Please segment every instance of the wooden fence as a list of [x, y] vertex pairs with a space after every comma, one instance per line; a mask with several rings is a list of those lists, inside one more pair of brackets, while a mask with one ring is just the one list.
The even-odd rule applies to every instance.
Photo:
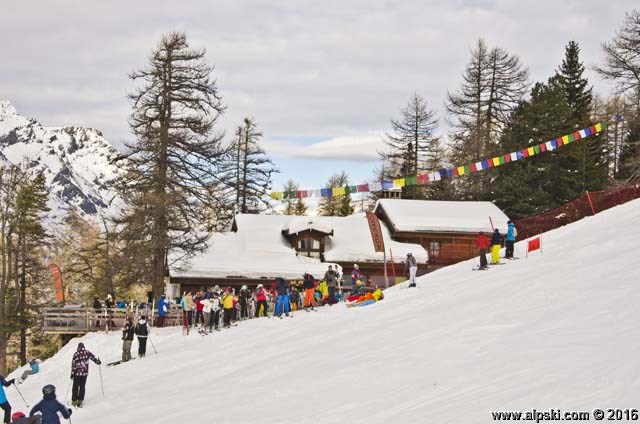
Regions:
[[[56, 308], [45, 308], [43, 312], [43, 331], [48, 334], [82, 334], [94, 331], [106, 331], [119, 330], [123, 328], [127, 316], [133, 317], [135, 323], [142, 316], [146, 316], [149, 323], [153, 326], [157, 312], [140, 309], [135, 310], [118, 308], [97, 310], [87, 307], [78, 307], [74, 308], [62, 307]], [[175, 326], [182, 325], [182, 314], [178, 306], [172, 305], [165, 319], [164, 326]]]

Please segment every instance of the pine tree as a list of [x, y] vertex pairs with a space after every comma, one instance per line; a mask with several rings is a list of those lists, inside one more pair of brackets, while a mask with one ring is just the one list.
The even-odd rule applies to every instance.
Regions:
[[234, 172], [235, 180], [233, 185], [236, 199], [236, 209], [241, 213], [257, 213], [259, 203], [267, 205], [266, 196], [268, 191], [271, 187], [272, 174], [278, 172], [271, 161], [266, 155], [265, 151], [259, 146], [259, 142], [263, 135], [257, 129], [255, 121], [250, 118], [245, 118], [242, 126], [237, 128], [235, 141], [232, 147], [235, 157], [235, 168]]
[[153, 290], [156, 297], [164, 290], [164, 279], [169, 256], [186, 260], [204, 249], [210, 233], [219, 225], [218, 215], [226, 206], [224, 197], [228, 193], [218, 190], [227, 183], [223, 179], [227, 153], [221, 146], [222, 134], [215, 130], [215, 125], [224, 108], [215, 81], [211, 79], [213, 68], [205, 62], [205, 50], [190, 49], [184, 33], [171, 33], [164, 36], [151, 55], [148, 68], [130, 74], [131, 80], [142, 81], [142, 86], [129, 96], [134, 105], [129, 124], [138, 141], [128, 146], [125, 163], [128, 171], [120, 185], [122, 195], [130, 206], [118, 222], [125, 227], [121, 233], [128, 235], [127, 243], [145, 253], [149, 253]]
[[[351, 197], [349, 193], [345, 195], [343, 195], [328, 197], [323, 197], [319, 203], [318, 212], [319, 216], [347, 216], [352, 214], [354, 210], [351, 204]], [[334, 174], [327, 183], [327, 187], [330, 188], [344, 187], [348, 186], [348, 175], [344, 170], [340, 173]]]
[[[470, 62], [464, 72], [462, 85], [458, 92], [447, 94], [447, 108], [452, 131], [450, 135], [451, 143], [451, 159], [453, 163], [466, 164], [483, 160], [495, 152], [495, 147], [512, 112], [524, 95], [528, 86], [528, 70], [522, 66], [518, 57], [496, 47], [489, 49], [483, 39], [479, 39], [476, 47], [472, 52]], [[488, 174], [475, 173], [457, 181], [456, 186], [461, 198], [473, 199], [481, 197], [489, 183]]]
[[[512, 218], [520, 218], [535, 215], [559, 206], [579, 196], [581, 189], [580, 181], [574, 176], [577, 162], [569, 150], [571, 145], [523, 160], [510, 163], [495, 169], [497, 175], [484, 199], [493, 201]], [[500, 149], [507, 152], [521, 150], [523, 140], [528, 140], [528, 145], [540, 144], [570, 131], [573, 127], [570, 123], [574, 111], [567, 102], [564, 89], [559, 81], [559, 76], [549, 78], [547, 84], [537, 83], [532, 90], [530, 99], [522, 102], [514, 112], [500, 142]]]
[[[433, 134], [438, 124], [434, 112], [428, 108], [426, 100], [415, 92], [406, 107], [401, 110], [401, 119], [391, 121], [392, 133], [387, 135], [384, 141], [386, 145], [386, 150], [380, 153], [382, 160], [387, 163], [385, 175], [382, 175], [383, 179], [391, 179], [401, 177], [415, 176], [424, 171], [434, 169], [434, 163], [437, 163], [440, 155], [439, 139]], [[402, 198], [421, 199], [425, 197], [424, 191], [419, 185], [411, 185], [402, 188]]]
[[41, 174], [32, 179], [21, 169], [15, 166], [1, 166], [0, 171], [0, 374], [6, 375], [7, 367], [7, 349], [10, 341], [17, 332], [19, 340], [20, 364], [26, 363], [26, 350], [27, 344], [26, 331], [37, 317], [35, 303], [30, 300], [37, 298], [34, 294], [42, 275], [43, 262], [41, 248], [47, 236], [42, 223], [45, 213], [49, 210], [46, 204], [48, 195], [45, 185], [45, 178]]
[[306, 215], [307, 211], [307, 207], [302, 198], [298, 197], [296, 199], [296, 193], [299, 189], [299, 185], [290, 178], [285, 185], [283, 191], [285, 195], [284, 201], [286, 202], [286, 207], [283, 213], [286, 215], [300, 215], [298, 216]]
[[[569, 122], [573, 125], [572, 132], [590, 125], [593, 108], [593, 97], [592, 90], [583, 74], [585, 69], [579, 58], [580, 49], [576, 41], [570, 41], [566, 47], [563, 62], [556, 74], [558, 78], [558, 82], [564, 91], [566, 102], [573, 111]], [[598, 138], [593, 137], [580, 141], [579, 146], [569, 146], [578, 164], [576, 176], [580, 178], [580, 182], [583, 191], [592, 190], [599, 190], [605, 187], [607, 183], [607, 172], [606, 145], [602, 137]]]

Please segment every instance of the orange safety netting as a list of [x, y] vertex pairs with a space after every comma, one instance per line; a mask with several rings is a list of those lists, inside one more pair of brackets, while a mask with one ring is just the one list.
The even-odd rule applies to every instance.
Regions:
[[580, 197], [560, 207], [535, 216], [514, 221], [518, 230], [518, 239], [521, 240], [559, 227], [574, 222], [583, 218], [624, 203], [640, 197], [640, 183], [629, 184], [629, 185], [614, 187], [600, 191], [592, 192], [587, 192]]

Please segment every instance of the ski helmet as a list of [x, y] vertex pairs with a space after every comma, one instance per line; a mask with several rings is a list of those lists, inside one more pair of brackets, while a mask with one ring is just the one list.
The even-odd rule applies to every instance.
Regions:
[[16, 420], [20, 418], [26, 417], [26, 415], [22, 412], [19, 411], [12, 414], [11, 418], [12, 420]]
[[49, 385], [44, 386], [42, 390], [44, 396], [45, 395], [50, 395], [55, 394], [55, 391], [56, 389], [54, 385], [49, 384]]
[[83, 343], [81, 341], [78, 345], [78, 350], [83, 350], [85, 347]]

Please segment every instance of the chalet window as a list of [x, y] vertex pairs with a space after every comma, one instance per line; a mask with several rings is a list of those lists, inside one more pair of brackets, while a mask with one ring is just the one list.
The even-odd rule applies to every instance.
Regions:
[[321, 246], [319, 241], [312, 238], [302, 238], [297, 241], [296, 249], [299, 255], [316, 258], [320, 258], [321, 254]]
[[441, 246], [439, 241], [431, 241], [430, 244], [429, 249], [429, 253], [430, 257], [436, 257], [440, 256], [440, 246]]

